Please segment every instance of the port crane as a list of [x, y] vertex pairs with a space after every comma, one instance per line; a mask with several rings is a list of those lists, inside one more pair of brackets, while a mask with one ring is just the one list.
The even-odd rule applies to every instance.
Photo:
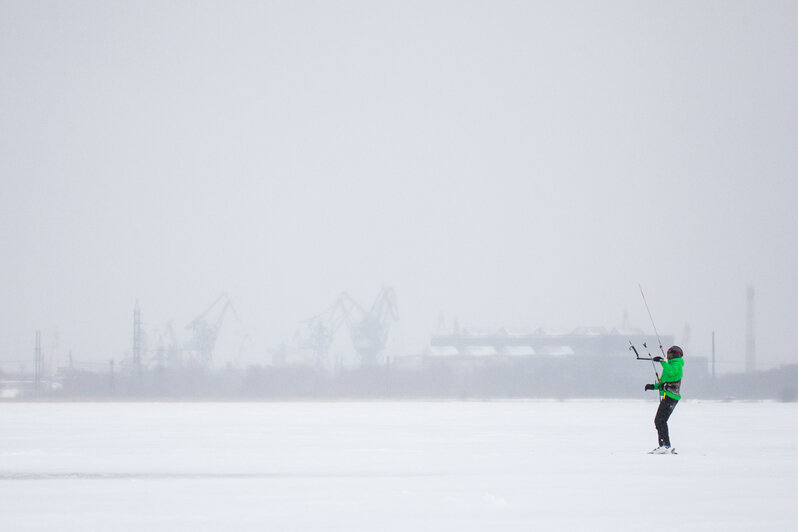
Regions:
[[342, 326], [346, 324], [354, 349], [359, 354], [361, 366], [377, 364], [379, 355], [385, 347], [392, 322], [398, 319], [395, 291], [389, 287], [384, 287], [368, 310], [345, 292], [339, 295], [333, 305], [321, 313], [302, 322], [299, 334], [300, 347], [313, 349], [314, 363], [318, 366], [331, 366], [329, 351], [336, 334]]
[[226, 293], [222, 293], [207, 309], [191, 321], [185, 328], [192, 330], [192, 338], [186, 345], [186, 351], [193, 352], [193, 361], [199, 365], [207, 367], [211, 365], [213, 358], [213, 354], [221, 327], [228, 311], [232, 312], [237, 321], [242, 323], [230, 298]]

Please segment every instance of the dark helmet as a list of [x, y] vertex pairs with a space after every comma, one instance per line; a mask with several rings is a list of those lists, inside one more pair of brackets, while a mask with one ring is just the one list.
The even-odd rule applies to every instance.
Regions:
[[667, 351], [667, 357], [669, 360], [675, 358], [681, 358], [683, 357], [683, 353], [682, 349], [678, 346], [675, 345], [670, 347]]

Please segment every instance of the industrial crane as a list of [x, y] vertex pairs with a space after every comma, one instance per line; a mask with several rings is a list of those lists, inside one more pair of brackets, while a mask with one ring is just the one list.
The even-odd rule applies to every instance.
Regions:
[[350, 332], [354, 348], [360, 355], [362, 365], [372, 365], [377, 363], [379, 354], [383, 351], [386, 345], [391, 322], [398, 320], [398, 313], [395, 292], [391, 287], [383, 287], [368, 312], [363, 312], [358, 322], [350, 323]]
[[345, 292], [339, 295], [334, 304], [323, 312], [302, 322], [300, 346], [313, 349], [316, 366], [329, 365], [329, 350], [337, 332], [343, 324], [347, 325], [354, 349], [359, 353], [361, 365], [372, 365], [377, 363], [378, 356], [385, 347], [391, 322], [398, 319], [395, 292], [391, 287], [384, 287], [368, 311]]
[[[228, 309], [232, 311], [239, 324], [241, 321], [229, 296], [224, 292], [203, 312], [188, 324], [185, 329], [192, 329], [193, 336], [186, 346], [186, 350], [195, 352], [195, 362], [205, 366], [210, 366], [219, 331], [222, 325]], [[216, 320], [211, 320], [207, 317], [216, 309]]]
[[158, 339], [155, 360], [157, 366], [164, 367], [171, 367], [173, 368], [182, 366], [182, 351], [171, 321], [166, 324], [164, 331], [156, 332]]
[[339, 328], [346, 322], [348, 326], [355, 312], [362, 312], [362, 307], [345, 292], [339, 295], [334, 304], [322, 312], [302, 322], [299, 334], [299, 347], [312, 349], [314, 354], [314, 364], [320, 367], [329, 366], [332, 362], [329, 358], [329, 349]]

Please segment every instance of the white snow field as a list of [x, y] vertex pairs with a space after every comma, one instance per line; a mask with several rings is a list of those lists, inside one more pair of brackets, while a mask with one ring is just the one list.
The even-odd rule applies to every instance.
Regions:
[[668, 530], [798, 530], [798, 403], [681, 401], [671, 420], [671, 436], [679, 456], [647, 455], [656, 444], [654, 425], [655, 401], [571, 400], [454, 402], [0, 403], [0, 528], [9, 531], [197, 531], [210, 530], [307, 531], [399, 531]]

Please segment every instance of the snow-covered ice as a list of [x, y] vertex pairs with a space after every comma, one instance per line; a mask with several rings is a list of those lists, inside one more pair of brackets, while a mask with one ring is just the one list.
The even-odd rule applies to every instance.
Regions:
[[0, 515], [3, 530], [103, 531], [108, 530], [267, 530], [271, 531], [500, 530], [798, 530], [798, 505], [794, 504], [798, 475], [798, 403], [681, 401], [671, 420], [671, 436], [679, 456], [654, 456], [646, 453], [655, 446], [654, 401], [574, 400], [564, 401], [413, 402], [97, 403], [0, 403]]

